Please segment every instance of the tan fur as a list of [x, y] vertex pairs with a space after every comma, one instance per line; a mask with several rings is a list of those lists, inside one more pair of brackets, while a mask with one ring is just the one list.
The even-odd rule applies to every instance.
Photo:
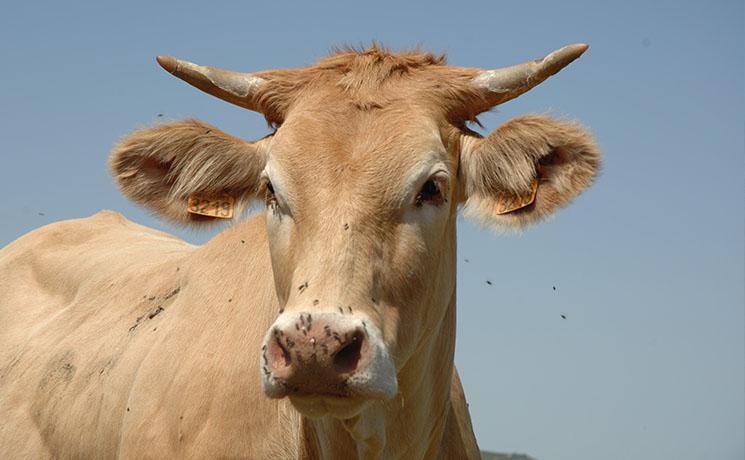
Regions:
[[[106, 212], [87, 219], [57, 223], [28, 234], [0, 252], [0, 324], [0, 411], [5, 419], [0, 426], [0, 458], [82, 457], [171, 458], [177, 456], [271, 458], [268, 453], [277, 452], [278, 440], [292, 439], [294, 412], [283, 403], [256, 397], [259, 384], [255, 350], [275, 311], [270, 272], [264, 269], [269, 262], [261, 217], [228, 230], [200, 249], [165, 234], [133, 224], [116, 214]], [[251, 257], [246, 258], [245, 238], [253, 238]]]
[[[192, 223], [184, 202], [190, 193], [231, 194], [241, 203], [266, 192], [269, 178], [276, 193], [267, 201], [268, 211], [228, 229], [200, 248], [108, 213], [42, 228], [12, 243], [0, 253], [0, 407], [8, 422], [0, 425], [0, 457], [129, 457], [133, 458], [210, 457], [334, 459], [359, 458], [479, 458], [467, 406], [454, 364], [456, 308], [456, 213], [460, 204], [479, 219], [516, 228], [545, 217], [588, 187], [599, 165], [599, 153], [590, 136], [577, 125], [537, 116], [512, 120], [482, 139], [463, 126], [476, 115], [484, 96], [468, 84], [478, 70], [447, 67], [443, 57], [414, 53], [394, 54], [376, 46], [366, 51], [345, 50], [305, 69], [260, 72], [268, 82], [258, 97], [264, 116], [278, 127], [275, 133], [256, 143], [243, 142], [195, 119], [137, 130], [114, 147], [109, 166], [125, 196], [176, 222]], [[333, 313], [341, 306], [351, 307], [378, 329], [397, 371], [398, 395], [389, 400], [344, 399], [350, 416], [310, 418], [288, 399], [270, 400], [260, 392], [259, 351], [264, 335], [278, 314]], [[507, 194], [522, 194], [533, 178], [541, 180], [535, 204], [502, 217], [494, 214], [494, 201]], [[427, 180], [435, 180], [442, 194], [436, 201], [420, 203], [417, 198]]]

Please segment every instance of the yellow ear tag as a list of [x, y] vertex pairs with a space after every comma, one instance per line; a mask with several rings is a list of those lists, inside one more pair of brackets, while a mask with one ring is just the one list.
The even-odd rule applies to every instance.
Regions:
[[522, 196], [508, 195], [503, 195], [498, 198], [496, 208], [496, 213], [499, 215], [510, 213], [530, 205], [535, 201], [538, 187], [538, 182], [535, 178], [531, 185], [531, 189], [530, 193]]
[[212, 197], [199, 194], [192, 194], [188, 196], [187, 209], [188, 213], [224, 219], [231, 219], [234, 214], [234, 197], [227, 195], [223, 195], [216, 197]]

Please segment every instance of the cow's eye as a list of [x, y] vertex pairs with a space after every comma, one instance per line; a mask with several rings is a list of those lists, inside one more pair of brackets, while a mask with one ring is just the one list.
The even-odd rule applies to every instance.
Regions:
[[271, 182], [272, 181], [267, 180], [265, 186], [265, 201], [268, 206], [272, 206], [272, 205], [276, 204], [276, 198], [274, 188]]
[[425, 203], [429, 203], [437, 206], [441, 205], [444, 201], [440, 187], [436, 181], [430, 178], [422, 187], [422, 188], [416, 197], [415, 204], [416, 207], [421, 207]]

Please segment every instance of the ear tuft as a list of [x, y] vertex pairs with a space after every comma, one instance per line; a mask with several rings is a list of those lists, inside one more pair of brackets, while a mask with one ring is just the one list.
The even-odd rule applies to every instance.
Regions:
[[228, 195], [234, 199], [236, 213], [240, 212], [254, 195], [265, 160], [256, 145], [231, 136], [208, 124], [195, 120], [185, 120], [137, 130], [126, 136], [113, 148], [109, 161], [109, 168], [122, 192], [133, 201], [149, 208], [159, 215], [179, 224], [201, 224], [214, 222], [220, 219], [188, 212], [188, 197], [193, 194], [216, 197]]
[[[497, 230], [520, 230], [543, 220], [568, 204], [577, 196], [591, 185], [601, 167], [601, 154], [593, 137], [577, 123], [560, 121], [538, 116], [527, 116], [508, 121], [485, 138], [477, 141], [470, 150], [462, 152], [462, 168], [464, 176], [466, 199], [464, 213]], [[532, 190], [537, 182], [537, 190]]]

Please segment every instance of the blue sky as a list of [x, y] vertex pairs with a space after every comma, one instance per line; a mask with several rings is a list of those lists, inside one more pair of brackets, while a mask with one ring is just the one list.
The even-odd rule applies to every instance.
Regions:
[[592, 129], [605, 153], [604, 171], [594, 187], [551, 221], [519, 235], [495, 235], [464, 220], [459, 224], [459, 309], [457, 363], [461, 372], [480, 446], [485, 449], [526, 452], [542, 460], [613, 459], [742, 459], [745, 455], [745, 173], [744, 14], [742, 1], [682, 2], [620, 2], [495, 2], [340, 2], [16, 2], [4, 4], [0, 24], [0, 196], [4, 201], [0, 225], [0, 246], [41, 225], [113, 208], [134, 221], [170, 231], [198, 243], [213, 235], [170, 227], [123, 199], [104, 167], [110, 146], [130, 129], [160, 120], [195, 116], [235, 135], [255, 140], [268, 132], [262, 117], [205, 95], [172, 78], [155, 65], [154, 56], [160, 53], [240, 71], [300, 66], [317, 60], [337, 44], [366, 44], [375, 39], [396, 50], [421, 45], [424, 49], [447, 52], [451, 64], [492, 68], [534, 59], [568, 43], [587, 42], [591, 48], [580, 60], [529, 93], [481, 117], [487, 132], [513, 116], [536, 112], [576, 118]]

